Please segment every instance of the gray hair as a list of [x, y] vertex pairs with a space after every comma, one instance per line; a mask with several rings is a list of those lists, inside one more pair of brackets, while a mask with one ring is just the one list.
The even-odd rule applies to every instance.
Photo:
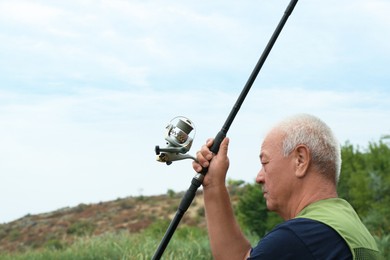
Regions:
[[330, 177], [334, 178], [335, 182], [337, 183], [339, 179], [341, 167], [341, 155], [340, 146], [332, 131], [328, 125], [318, 118], [314, 116], [306, 114], [300, 114], [286, 119], [279, 123], [275, 128], [279, 129], [284, 134], [283, 145], [283, 152], [284, 156], [288, 156], [297, 146], [302, 144], [307, 146], [311, 153], [313, 165], [315, 165], [321, 173]]

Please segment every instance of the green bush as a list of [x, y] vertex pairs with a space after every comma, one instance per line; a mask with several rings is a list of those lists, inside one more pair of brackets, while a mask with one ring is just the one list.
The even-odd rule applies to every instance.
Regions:
[[59, 241], [61, 240], [55, 239], [52, 239], [48, 240], [45, 244], [45, 248], [52, 250], [59, 250], [64, 249], [65, 246], [64, 246], [63, 242]]
[[175, 197], [176, 193], [174, 190], [170, 189], [168, 189], [167, 194], [169, 198], [171, 198]]
[[72, 234], [78, 236], [91, 235], [93, 232], [96, 226], [92, 222], [85, 220], [79, 220], [79, 221], [72, 223], [70, 226], [67, 230], [67, 234]]
[[259, 238], [263, 236], [267, 230], [267, 209], [263, 198], [262, 193], [260, 186], [255, 183], [253, 184], [246, 184], [240, 192], [239, 195], [239, 200], [235, 208], [235, 212], [237, 216], [238, 221], [240, 225], [245, 231], [245, 233], [252, 233], [256, 234]]

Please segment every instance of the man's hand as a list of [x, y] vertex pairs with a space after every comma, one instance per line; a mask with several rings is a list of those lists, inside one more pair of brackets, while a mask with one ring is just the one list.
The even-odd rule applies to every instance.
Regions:
[[220, 146], [218, 154], [213, 154], [210, 150], [214, 140], [212, 139], [208, 139], [205, 145], [202, 146], [200, 151], [196, 153], [197, 158], [197, 162], [193, 161], [193, 169], [197, 172], [201, 172], [202, 168], [208, 168], [208, 173], [207, 173], [203, 182], [203, 186], [205, 189], [210, 188], [221, 185], [225, 186], [225, 180], [227, 171], [229, 167], [229, 159], [227, 155], [228, 151], [229, 139], [225, 137]]

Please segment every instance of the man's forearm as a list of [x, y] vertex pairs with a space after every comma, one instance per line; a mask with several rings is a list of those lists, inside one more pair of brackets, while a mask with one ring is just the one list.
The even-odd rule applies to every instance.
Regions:
[[213, 255], [215, 259], [245, 259], [251, 247], [250, 243], [248, 241], [244, 236], [234, 216], [232, 207], [227, 189], [224, 185], [217, 187], [207, 187], [204, 191], [205, 211], [209, 235], [210, 243]]

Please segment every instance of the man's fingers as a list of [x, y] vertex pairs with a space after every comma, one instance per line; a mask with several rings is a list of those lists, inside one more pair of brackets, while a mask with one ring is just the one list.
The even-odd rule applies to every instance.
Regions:
[[[210, 150], [210, 148], [213, 144], [214, 140], [215, 139], [211, 138], [206, 141], [206, 144], [202, 146], [200, 150], [196, 154], [196, 159], [198, 160], [193, 162], [193, 168], [196, 172], [200, 172], [204, 169], [202, 168], [207, 168], [210, 166], [210, 162], [214, 156], [214, 155]], [[229, 140], [228, 138], [224, 138], [220, 145], [219, 154], [218, 152], [218, 157], [223, 158], [227, 158]]]
[[197, 152], [197, 160], [199, 164], [203, 167], [205, 167], [205, 168], [209, 166], [209, 158], [208, 160], [210, 153], [210, 152], [207, 147], [207, 149], [202, 149], [202, 150]]
[[208, 138], [210, 139], [207, 139], [206, 144], [208, 148], [209, 146], [209, 148], [213, 145], [214, 139], [212, 138]]
[[198, 171], [198, 173], [202, 171], [202, 166], [198, 163], [199, 162], [193, 161], [192, 166], [193, 164], [193, 168], [197, 173]]

